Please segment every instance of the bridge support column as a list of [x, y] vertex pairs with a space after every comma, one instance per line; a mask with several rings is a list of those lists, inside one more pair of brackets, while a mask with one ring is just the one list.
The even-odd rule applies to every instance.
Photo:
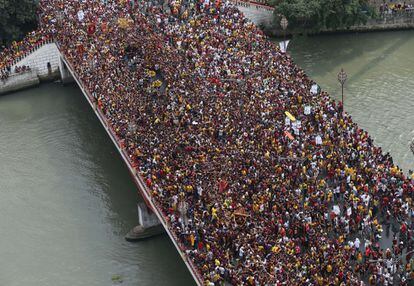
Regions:
[[138, 218], [139, 224], [130, 231], [124, 238], [128, 241], [137, 241], [152, 237], [158, 235], [163, 234], [165, 231], [163, 227], [160, 223], [157, 217], [147, 206], [144, 202], [139, 202], [137, 206], [138, 210]]
[[74, 79], [70, 72], [66, 66], [66, 65], [62, 58], [60, 56], [59, 61], [59, 67], [61, 78], [61, 80], [64, 85], [67, 84], [74, 82]]

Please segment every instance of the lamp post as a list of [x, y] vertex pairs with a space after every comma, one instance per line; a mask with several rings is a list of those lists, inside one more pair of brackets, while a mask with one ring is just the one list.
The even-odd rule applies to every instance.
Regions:
[[347, 75], [345, 71], [344, 71], [342, 67], [341, 70], [338, 74], [338, 81], [340, 82], [342, 91], [342, 109], [344, 113], [344, 85], [347, 79]]
[[286, 30], [288, 26], [288, 21], [285, 16], [282, 16], [282, 18], [280, 22], [280, 25], [284, 33], [284, 50], [286, 53]]

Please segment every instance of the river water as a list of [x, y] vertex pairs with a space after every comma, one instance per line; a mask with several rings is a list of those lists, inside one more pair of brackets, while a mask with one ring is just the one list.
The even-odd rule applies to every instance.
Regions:
[[337, 78], [338, 73], [343, 67], [348, 75], [348, 79], [345, 85], [344, 95], [345, 109], [362, 128], [368, 131], [376, 143], [386, 152], [390, 152], [394, 159], [394, 162], [406, 172], [410, 169], [414, 169], [414, 157], [409, 148], [409, 144], [414, 136], [414, 31], [403, 31], [399, 32], [391, 32], [351, 34], [296, 38], [292, 40], [289, 52], [297, 64], [313, 79], [336, 100], [341, 100], [341, 88]]
[[58, 83], [44, 85], [38, 88], [0, 97], [0, 286], [54, 286], [59, 285], [100, 286], [117, 284], [112, 281], [113, 275], [121, 275], [124, 285], [193, 285], [192, 279], [184, 264], [166, 235], [134, 244], [125, 241], [124, 236], [137, 222], [136, 204], [138, 197], [135, 185], [112, 143], [78, 88], [74, 86], [63, 87]]
[[[137, 223], [136, 203], [139, 198], [135, 186], [117, 152], [78, 88], [54, 83], [0, 98], [0, 286], [109, 285], [119, 284], [111, 280], [114, 275], [120, 275], [124, 281], [119, 285], [195, 285], [172, 244], [165, 235], [135, 244], [125, 242], [124, 235]], [[293, 39], [289, 52], [301, 67], [336, 99], [340, 99], [340, 89], [336, 76], [342, 66], [349, 75], [345, 90], [345, 108], [363, 128], [369, 131], [377, 143], [392, 154], [396, 162], [407, 171], [413, 167], [413, 156], [409, 149], [409, 143], [414, 135], [414, 104], [412, 99], [414, 87], [414, 32], [395, 32], [391, 33], [355, 34]]]

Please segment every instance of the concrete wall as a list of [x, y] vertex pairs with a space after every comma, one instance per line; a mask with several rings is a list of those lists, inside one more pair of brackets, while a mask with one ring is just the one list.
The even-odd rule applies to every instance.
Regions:
[[395, 30], [399, 30], [414, 29], [414, 12], [410, 13], [404, 13], [398, 14], [384, 15], [377, 19], [369, 19], [365, 25], [357, 25], [346, 28], [334, 30], [324, 30], [320, 32], [323, 33], [349, 32], [367, 32], [380, 31]]
[[234, 0], [235, 1], [231, 1], [234, 5], [238, 7], [238, 8], [245, 16], [247, 18], [251, 21], [258, 26], [262, 26], [269, 27], [272, 25], [273, 21], [273, 9], [263, 5], [252, 3], [242, 1], [238, 1]]
[[18, 74], [14, 74], [9, 77], [6, 81], [0, 81], [0, 95], [5, 94], [24, 89], [36, 86], [40, 84], [39, 76], [38, 78], [36, 71], [32, 70], [33, 71]]
[[[414, 11], [409, 12], [401, 12], [390, 15], [386, 14], [377, 19], [369, 19], [367, 23], [363, 25], [358, 25], [337, 29], [327, 29], [317, 32], [317, 34], [322, 33], [353, 32], [367, 32], [376, 31], [393, 30], [414, 29]], [[262, 28], [265, 33], [270, 36], [277, 36], [281, 37], [285, 34], [281, 29], [279, 24], [274, 22], [273, 12], [273, 8], [263, 5], [257, 3], [239, 0], [230, 0], [247, 18], [258, 26]], [[370, 1], [372, 5], [379, 5], [385, 2], [383, 0], [375, 0]], [[405, 2], [408, 4], [414, 4], [414, 0]], [[404, 2], [402, 1], [397, 1], [395, 3]], [[388, 3], [393, 3], [389, 1], [385, 1]], [[289, 33], [289, 28], [287, 32]]]
[[[60, 53], [55, 43], [48, 43], [36, 49], [31, 53], [16, 63], [11, 68], [11, 73], [8, 79], [4, 81], [0, 81], [0, 95], [3, 94], [12, 92], [39, 85], [40, 82], [61, 79], [64, 84], [67, 83], [73, 82], [73, 78], [67, 69], [64, 63], [61, 59]], [[15, 66], [29, 66], [32, 71], [19, 74], [15, 74]], [[50, 70], [48, 67], [48, 63], [50, 63]]]
[[60, 76], [61, 80], [64, 85], [67, 84], [71, 83], [75, 81], [72, 75], [68, 69], [65, 63], [62, 59], [63, 58], [59, 57], [59, 66]]
[[[44, 45], [29, 55], [18, 62], [11, 68], [14, 73], [14, 66], [21, 66], [26, 65], [30, 67], [31, 69], [36, 71], [38, 76], [42, 80], [50, 80], [54, 79], [59, 78], [59, 66], [60, 54], [55, 44], [51, 43]], [[49, 73], [47, 66], [48, 61], [51, 65], [51, 73]]]

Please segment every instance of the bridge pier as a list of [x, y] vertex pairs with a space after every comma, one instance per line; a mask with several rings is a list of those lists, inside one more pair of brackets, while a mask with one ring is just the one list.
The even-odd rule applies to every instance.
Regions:
[[75, 81], [72, 75], [68, 69], [65, 63], [61, 57], [59, 57], [59, 67], [61, 78], [62, 83], [65, 85], [71, 83]]
[[126, 240], [132, 242], [141, 240], [155, 236], [165, 233], [165, 231], [163, 227], [159, 221], [157, 217], [152, 211], [152, 210], [148, 208], [144, 201], [137, 204], [138, 212], [138, 218], [139, 224], [130, 231], [125, 237]]

